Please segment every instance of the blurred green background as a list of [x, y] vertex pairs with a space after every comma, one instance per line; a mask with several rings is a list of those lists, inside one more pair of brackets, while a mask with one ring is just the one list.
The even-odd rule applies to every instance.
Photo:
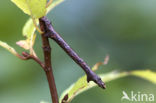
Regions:
[[[102, 66], [98, 73], [106, 73], [115, 70], [122, 71], [138, 69], [149, 69], [156, 71], [156, 26], [156, 1], [154, 0], [84, 0], [67, 0], [61, 4], [48, 14], [48, 18], [52, 21], [54, 27], [79, 55], [91, 66], [98, 62], [103, 60], [107, 53], [110, 55], [110, 61], [106, 66]], [[0, 103], [38, 103], [42, 100], [51, 102], [50, 95], [47, 81], [44, 72], [39, 65], [32, 61], [22, 61], [17, 58], [4, 49], [0, 47]], [[103, 90], [97, 87], [90, 90], [76, 97], [72, 102], [73, 103], [120, 103], [123, 90], [129, 93], [131, 91], [145, 93], [151, 93], [156, 95], [156, 86], [150, 82], [134, 77], [127, 77], [107, 83], [107, 89]], [[12, 3], [8, 0], [0, 0], [0, 40], [5, 41], [16, 49], [20, 53], [23, 51], [20, 47], [16, 46], [15, 42], [21, 39], [25, 39], [22, 36], [22, 28], [24, 24], [28, 19], [28, 15], [26, 15]], [[80, 67], [71, 60], [58, 45], [52, 41], [51, 43], [52, 47], [52, 63], [53, 65], [55, 78], [59, 96], [60, 96], [63, 91], [84, 74]], [[43, 59], [40, 36], [38, 34], [35, 49], [39, 57]]]

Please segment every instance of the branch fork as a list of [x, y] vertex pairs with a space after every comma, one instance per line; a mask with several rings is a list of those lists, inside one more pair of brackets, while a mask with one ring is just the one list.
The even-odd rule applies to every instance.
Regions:
[[50, 39], [54, 40], [73, 60], [83, 69], [87, 76], [87, 82], [93, 81], [100, 87], [104, 89], [106, 88], [105, 84], [104, 83], [99, 76], [96, 75], [90, 68], [83, 59], [78, 56], [76, 52], [72, 50], [72, 49], [63, 39], [54, 29], [52, 26], [51, 22], [45, 17], [43, 17], [39, 19], [40, 28], [42, 32], [41, 36], [42, 38], [42, 47], [44, 55], [44, 62], [40, 61], [41, 60], [37, 57], [33, 55], [26, 53], [28, 52], [23, 52], [22, 55], [17, 55], [21, 58], [19, 59], [26, 60], [33, 59], [35, 61], [42, 67], [46, 74], [49, 85], [52, 101], [54, 103], [59, 103], [58, 98], [58, 96], [55, 82], [52, 68], [51, 59], [51, 49], [50, 45], [49, 40]]

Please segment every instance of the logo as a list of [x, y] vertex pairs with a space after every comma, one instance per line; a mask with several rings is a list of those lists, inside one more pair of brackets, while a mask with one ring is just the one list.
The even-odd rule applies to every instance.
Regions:
[[124, 90], [122, 93], [123, 95], [121, 99], [121, 101], [127, 100], [128, 101], [135, 101], [133, 102], [140, 101], [138, 102], [143, 101], [149, 102], [147, 101], [151, 102], [154, 101], [154, 94], [149, 94], [138, 92], [134, 93], [136, 92], [132, 91], [131, 91], [129, 96]]

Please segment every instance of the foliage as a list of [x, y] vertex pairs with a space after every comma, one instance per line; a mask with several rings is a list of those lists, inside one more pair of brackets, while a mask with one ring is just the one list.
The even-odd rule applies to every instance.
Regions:
[[[72, 101], [76, 96], [83, 92], [85, 92], [85, 91], [94, 87], [97, 86], [96, 84], [92, 82], [88, 83], [86, 81], [86, 76], [83, 76], [74, 83], [67, 89], [63, 92], [60, 98], [59, 103], [68, 103]], [[156, 84], [156, 72], [153, 72], [149, 70], [133, 70], [135, 71], [127, 72], [116, 72], [116, 71], [104, 74], [99, 74], [99, 75], [102, 79], [102, 81], [109, 82], [113, 80], [127, 76], [135, 75], [136, 76], [147, 80], [152, 82], [152, 83]]]
[[[38, 26], [37, 28], [38, 22], [38, 18], [39, 18], [46, 15], [47, 13], [59, 4], [65, 0], [54, 0], [53, 3], [51, 3], [46, 9], [46, 1], [48, 0], [10, 0], [14, 3], [25, 13], [29, 15], [30, 15], [31, 18], [26, 22], [23, 28], [23, 33], [22, 33], [25, 38], [26, 38], [25, 40], [21, 40], [16, 43], [18, 45], [26, 50], [29, 50], [32, 55], [36, 56], [36, 54], [33, 49], [33, 46], [35, 42], [36, 34], [35, 35], [36, 28], [38, 31]], [[9, 46], [9, 45], [2, 41], [0, 42], [0, 46], [1, 46], [5, 48], [15, 55], [19, 55], [15, 50], [14, 48]]]
[[35, 18], [39, 18], [43, 16], [45, 16], [46, 10], [46, 4], [47, 0], [10, 0], [17, 5], [23, 12], [34, 17]]
[[0, 46], [1, 46], [6, 49], [10, 52], [16, 56], [17, 54], [17, 53], [14, 48], [13, 48], [6, 43], [1, 41], [0, 42]]

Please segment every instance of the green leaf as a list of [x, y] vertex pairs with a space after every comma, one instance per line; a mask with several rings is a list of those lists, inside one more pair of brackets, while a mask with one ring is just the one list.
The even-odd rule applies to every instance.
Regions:
[[[26, 23], [23, 28], [23, 36], [26, 37], [26, 40], [21, 40], [16, 43], [16, 44], [25, 49], [28, 50], [31, 48], [32, 48], [33, 45], [30, 44], [34, 44], [36, 36], [35, 33], [36, 28], [35, 28], [33, 23], [32, 20], [33, 19], [29, 19]], [[36, 21], [37, 24], [39, 22], [37, 18]]]
[[[23, 36], [26, 37], [26, 40], [21, 40], [15, 43], [26, 50], [28, 50], [32, 48], [33, 48], [33, 46], [35, 42], [36, 35], [35, 32], [36, 28], [34, 26], [32, 19], [29, 19], [26, 23], [23, 28]], [[37, 24], [39, 22], [37, 18], [36, 21]]]
[[[73, 98], [79, 94], [87, 90], [96, 86], [98, 86], [93, 82], [87, 83], [86, 80], [86, 76], [81, 77], [77, 82], [76, 82], [69, 87], [69, 88], [64, 91], [60, 98], [59, 103], [70, 103], [68, 102], [72, 101]], [[147, 80], [151, 81], [151, 82], [156, 84], [156, 72], [153, 72], [149, 70], [135, 70], [137, 71], [127, 72], [113, 72], [105, 74], [98, 75], [101, 77], [102, 81], [108, 82], [119, 78], [131, 75], [136, 75], [134, 76], [140, 77]]]
[[[34, 41], [30, 41], [31, 36], [34, 35], [34, 34], [36, 30], [36, 29], [31, 18], [29, 18], [25, 24], [23, 28], [23, 36], [27, 37], [26, 38], [26, 40], [24, 40], [17, 42], [18, 45], [23, 48], [27, 50], [30, 49], [29, 44], [30, 46], [30, 42], [35, 42], [35, 40], [36, 39], [31, 39], [34, 40]], [[53, 2], [47, 9], [48, 12], [47, 13], [59, 4], [65, 0], [56, 0], [54, 1]], [[39, 23], [38, 19], [37, 18], [36, 20], [37, 26]]]
[[[25, 24], [23, 28], [23, 32], [22, 30], [23, 34], [23, 36], [25, 36], [27, 38], [31, 38], [31, 34], [32, 36], [34, 34], [36, 29], [33, 23], [32, 19], [29, 19]], [[38, 25], [39, 22], [36, 18], [36, 22]]]
[[[96, 86], [97, 85], [93, 82], [87, 83], [86, 78], [86, 76], [81, 77], [76, 83], [75, 83], [71, 85], [68, 89], [64, 91], [60, 98], [59, 103], [69, 103], [74, 97], [83, 92], [87, 90]], [[124, 72], [124, 73], [111, 72], [111, 73], [99, 75], [102, 79], [102, 80], [106, 82], [122, 77], [126, 76], [128, 73]]]
[[[26, 50], [30, 50], [32, 49], [35, 42], [36, 36], [35, 32], [36, 28], [35, 28], [33, 23], [32, 20], [33, 19], [29, 19], [26, 23], [23, 29], [23, 36], [26, 37], [26, 40], [21, 40], [15, 43], [17, 44], [17, 45], [25, 49]], [[37, 24], [39, 22], [37, 18], [36, 21]], [[33, 51], [29, 51], [31, 52]]]
[[34, 17], [35, 18], [39, 18], [43, 16], [45, 16], [46, 12], [46, 4], [47, 0], [10, 0], [17, 5], [23, 12]]
[[153, 72], [149, 70], [139, 70], [141, 71], [137, 70], [139, 71], [132, 71], [131, 74], [132, 75], [139, 77], [140, 77], [149, 81], [155, 84], [156, 84], [156, 72]]
[[18, 56], [18, 54], [15, 50], [15, 49], [8, 45], [7, 43], [0, 41], [0, 46], [1, 46], [13, 54], [13, 55]]

